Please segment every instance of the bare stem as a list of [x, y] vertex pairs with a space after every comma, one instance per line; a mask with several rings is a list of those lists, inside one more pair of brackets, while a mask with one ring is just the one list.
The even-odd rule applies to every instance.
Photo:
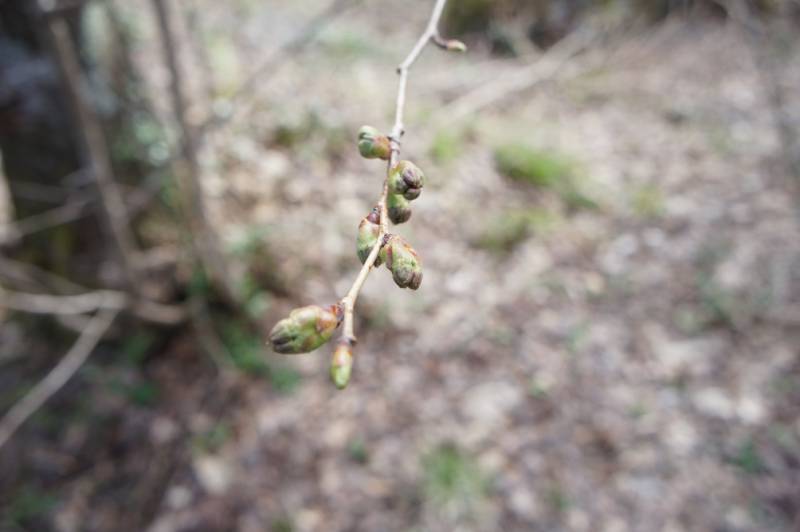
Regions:
[[400, 140], [404, 133], [403, 117], [406, 98], [406, 90], [409, 70], [429, 42], [433, 42], [440, 46], [442, 41], [438, 31], [438, 25], [447, 0], [436, 0], [435, 4], [426, 28], [415, 44], [411, 51], [397, 69], [399, 80], [394, 124], [390, 134], [391, 149], [387, 167], [387, 171], [378, 205], [380, 212], [380, 230], [376, 243], [364, 263], [348, 293], [340, 302], [343, 308], [343, 324], [342, 341], [353, 345], [357, 340], [354, 331], [354, 307], [361, 289], [374, 265], [388, 232], [388, 216], [387, 199], [389, 186], [388, 178], [392, 168], [397, 164], [400, 151]]

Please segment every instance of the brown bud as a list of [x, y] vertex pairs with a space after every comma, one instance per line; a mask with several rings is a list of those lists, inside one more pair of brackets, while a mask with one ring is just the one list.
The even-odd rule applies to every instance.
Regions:
[[[357, 255], [362, 264], [366, 261], [369, 255], [376, 244], [380, 233], [379, 214], [376, 216], [377, 209], [373, 209], [370, 215], [362, 219], [359, 225], [357, 237]], [[374, 263], [377, 268], [382, 262], [379, 256]]]
[[389, 138], [381, 133], [375, 128], [368, 126], [364, 126], [359, 130], [358, 139], [358, 146], [360, 154], [364, 157], [369, 159], [380, 158], [378, 159], [388, 160], [391, 153], [391, 144]]
[[387, 198], [387, 207], [389, 219], [395, 224], [400, 224], [409, 220], [412, 213], [408, 200], [401, 195], [395, 194], [389, 194]]
[[398, 194], [402, 195], [409, 200], [414, 200], [419, 196], [424, 185], [425, 177], [422, 171], [416, 165], [409, 161], [404, 160], [396, 164], [389, 173], [389, 189], [392, 194]]
[[345, 341], [341, 341], [337, 346], [333, 354], [330, 371], [331, 379], [339, 390], [343, 389], [348, 385], [352, 371], [353, 363], [353, 357], [351, 345]]
[[415, 290], [420, 286], [423, 274], [421, 261], [415, 250], [401, 237], [397, 235], [392, 235], [380, 252], [380, 255], [386, 263], [387, 267], [392, 273], [393, 278], [396, 284], [402, 288], [408, 288]]
[[285, 354], [293, 354], [306, 353], [314, 350], [329, 340], [341, 321], [342, 315], [341, 306], [335, 305], [326, 308], [316, 305], [311, 305], [292, 310], [288, 317], [278, 322], [270, 332], [269, 341], [274, 351]]

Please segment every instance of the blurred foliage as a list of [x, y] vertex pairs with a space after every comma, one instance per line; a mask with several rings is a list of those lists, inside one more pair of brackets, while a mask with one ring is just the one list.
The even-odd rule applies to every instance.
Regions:
[[348, 454], [351, 460], [359, 464], [366, 464], [369, 460], [369, 453], [365, 443], [362, 438], [353, 439], [348, 446]]
[[216, 424], [207, 430], [195, 435], [192, 442], [194, 449], [202, 453], [207, 453], [212, 454], [218, 451], [228, 441], [232, 434], [232, 429], [226, 422], [221, 422]]
[[226, 322], [222, 329], [222, 340], [230, 356], [230, 361], [235, 368], [242, 372], [252, 376], [266, 378], [273, 389], [281, 393], [291, 393], [300, 383], [302, 379], [297, 371], [287, 366], [279, 365], [270, 365], [266, 359], [266, 350], [259, 335], [249, 331], [245, 325], [232, 319]]
[[748, 440], [741, 445], [735, 455], [729, 461], [743, 472], [749, 475], [755, 475], [763, 472], [765, 465], [757, 450], [756, 446], [753, 440]]
[[0, 527], [4, 530], [35, 530], [36, 526], [31, 527], [35, 522], [36, 518], [48, 514], [58, 503], [58, 499], [50, 493], [29, 484], [22, 487], [14, 493], [12, 497], [1, 506], [2, 512], [0, 519]]

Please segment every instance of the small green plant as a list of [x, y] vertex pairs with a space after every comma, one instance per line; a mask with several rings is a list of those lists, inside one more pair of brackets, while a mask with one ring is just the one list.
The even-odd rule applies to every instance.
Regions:
[[525, 144], [504, 144], [495, 150], [494, 159], [497, 170], [503, 175], [513, 180], [542, 188], [553, 188], [560, 182], [569, 179], [573, 171], [573, 164], [564, 158], [553, 153], [541, 151]]
[[349, 292], [339, 301], [329, 306], [311, 305], [292, 310], [287, 318], [280, 320], [271, 330], [269, 341], [274, 351], [284, 354], [298, 354], [313, 351], [330, 340], [340, 324], [343, 330], [332, 357], [329, 376], [338, 389], [346, 388], [350, 380], [354, 361], [353, 351], [356, 341], [354, 330], [354, 307], [362, 286], [371, 270], [385, 264], [399, 288], [419, 289], [423, 278], [421, 258], [405, 239], [389, 232], [389, 222], [398, 225], [409, 221], [412, 212], [410, 203], [419, 198], [425, 183], [425, 175], [413, 162], [399, 159], [400, 142], [404, 132], [403, 117], [408, 71], [426, 45], [431, 42], [446, 50], [463, 52], [467, 49], [461, 41], [443, 39], [436, 28], [446, 0], [437, 0], [428, 25], [416, 45], [398, 68], [400, 78], [394, 126], [388, 136], [372, 126], [364, 126], [358, 131], [357, 142], [358, 151], [364, 158], [387, 161], [387, 170], [382, 191], [377, 204], [359, 223], [356, 241], [356, 255], [363, 264]]
[[355, 462], [361, 464], [366, 464], [369, 460], [369, 453], [367, 448], [363, 440], [358, 438], [350, 442], [348, 449], [348, 453], [351, 459]]
[[230, 362], [239, 370], [245, 373], [256, 376], [267, 376], [270, 368], [264, 359], [260, 339], [255, 335], [246, 330], [241, 324], [235, 321], [226, 323], [222, 330], [222, 340], [230, 356]]
[[510, 210], [489, 218], [480, 232], [472, 241], [473, 246], [501, 255], [508, 253], [533, 234], [547, 233], [557, 222], [557, 218], [555, 214], [545, 209], [535, 208]]
[[13, 530], [18, 528], [21, 529], [32, 520], [41, 517], [51, 511], [59, 501], [54, 496], [36, 487], [29, 485], [25, 485], [19, 489], [17, 493], [11, 496], [10, 500], [3, 510], [4, 517], [0, 518], [0, 523], [5, 530], [6, 526]]
[[438, 505], [446, 505], [454, 503], [468, 506], [479, 501], [487, 495], [489, 483], [477, 465], [474, 458], [460, 450], [452, 444], [446, 444], [436, 448], [422, 458], [422, 465], [424, 473], [423, 490], [426, 498]]
[[462, 151], [462, 147], [463, 139], [455, 134], [449, 129], [445, 129], [437, 133], [433, 140], [429, 149], [429, 154], [433, 160], [441, 164], [447, 164], [457, 159]]
[[576, 167], [576, 163], [562, 154], [541, 150], [525, 144], [516, 143], [502, 144], [494, 150], [494, 158], [495, 166], [500, 174], [514, 181], [545, 190], [552, 190], [557, 193], [567, 206], [572, 209], [592, 209], [597, 208], [597, 203], [584, 191], [585, 185]]
[[638, 216], [645, 219], [654, 219], [663, 216], [665, 209], [665, 200], [661, 188], [654, 184], [645, 184], [635, 189], [631, 194], [630, 203], [634, 213]]
[[736, 454], [730, 459], [731, 463], [739, 468], [743, 472], [750, 475], [755, 475], [761, 473], [764, 469], [764, 463], [756, 448], [755, 444], [752, 440], [748, 440], [744, 444], [740, 446]]
[[209, 429], [194, 436], [193, 441], [194, 448], [203, 453], [215, 453], [231, 438], [231, 427], [227, 424], [222, 422], [216, 424]]

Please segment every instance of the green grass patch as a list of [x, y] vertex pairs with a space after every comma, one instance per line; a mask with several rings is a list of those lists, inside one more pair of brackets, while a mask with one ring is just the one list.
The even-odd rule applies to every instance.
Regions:
[[499, 145], [494, 152], [494, 161], [497, 171], [502, 175], [516, 182], [529, 185], [541, 190], [553, 190], [570, 209], [593, 209], [598, 207], [597, 202], [587, 193], [585, 180], [579, 171], [577, 163], [566, 155], [556, 152], [543, 150], [524, 144], [512, 144]]
[[636, 216], [646, 219], [654, 219], [662, 217], [665, 213], [665, 200], [663, 192], [660, 187], [654, 184], [646, 184], [634, 189], [631, 193], [629, 201], [631, 208]]
[[422, 458], [422, 465], [424, 472], [423, 491], [427, 499], [439, 505], [447, 505], [453, 503], [462, 503], [467, 507], [487, 496], [489, 485], [488, 479], [483, 475], [474, 458], [451, 444], [446, 444], [436, 448]]
[[457, 134], [450, 129], [446, 129], [438, 132], [435, 136], [429, 148], [429, 154], [434, 161], [441, 164], [446, 164], [451, 162], [458, 158], [463, 151], [463, 145], [464, 141], [463, 136]]
[[482, 229], [472, 242], [474, 246], [500, 255], [508, 253], [521, 243], [534, 234], [543, 234], [549, 231], [556, 225], [558, 220], [555, 214], [545, 209], [533, 208], [510, 210], [489, 218]]

